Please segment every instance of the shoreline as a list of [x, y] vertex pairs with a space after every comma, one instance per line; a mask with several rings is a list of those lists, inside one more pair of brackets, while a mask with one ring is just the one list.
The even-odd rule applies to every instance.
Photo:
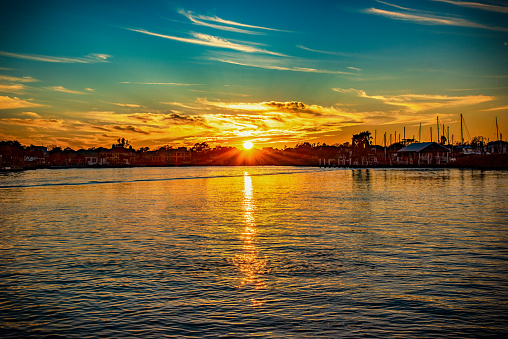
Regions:
[[262, 165], [209, 165], [189, 164], [191, 165], [167, 166], [143, 166], [133, 165], [111, 166], [32, 166], [20, 168], [0, 168], [0, 173], [12, 173], [36, 170], [45, 169], [51, 170], [62, 169], [100, 169], [123, 168], [171, 168], [194, 167], [276, 167], [313, 167], [325, 169], [349, 169], [353, 170], [364, 169], [451, 169], [474, 170], [499, 170], [504, 171], [508, 170], [508, 166], [471, 166], [459, 164], [433, 165], [379, 165], [349, 166], [340, 165], [330, 166], [308, 165], [295, 164], [291, 165], [276, 165], [272, 164]]
[[328, 166], [319, 164], [315, 161], [308, 159], [304, 161], [293, 162], [289, 161], [282, 163], [276, 163], [269, 161], [263, 163], [245, 162], [241, 164], [234, 164], [214, 163], [213, 161], [201, 162], [197, 161], [193, 163], [189, 162], [185, 163], [165, 165], [153, 164], [138, 164], [106, 165], [57, 165], [43, 164], [24, 166], [19, 165], [0, 168], [0, 173], [26, 171], [24, 170], [82, 168], [121, 168], [144, 167], [199, 167], [208, 166], [213, 167], [224, 166], [228, 167], [239, 166], [287, 166], [308, 167], [331, 168], [349, 168], [353, 169], [374, 168], [408, 168], [412, 169], [425, 168], [450, 168], [480, 170], [508, 170], [508, 154], [490, 154], [488, 155], [472, 155], [459, 157], [455, 161], [444, 164], [391, 164], [383, 162], [367, 165], [340, 165], [334, 164]]

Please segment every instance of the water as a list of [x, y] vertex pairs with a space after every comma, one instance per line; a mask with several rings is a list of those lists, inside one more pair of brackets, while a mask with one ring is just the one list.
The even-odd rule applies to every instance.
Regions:
[[497, 171], [372, 169], [364, 170], [275, 167], [202, 167], [198, 168], [148, 168], [40, 170], [0, 175], [0, 336], [29, 338], [198, 337], [378, 337], [508, 337], [508, 172]]

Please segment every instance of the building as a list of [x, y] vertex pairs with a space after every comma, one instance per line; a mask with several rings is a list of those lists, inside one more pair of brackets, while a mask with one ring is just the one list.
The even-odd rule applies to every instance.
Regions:
[[180, 165], [186, 165], [190, 164], [191, 160], [191, 151], [184, 147], [181, 147], [176, 149], [172, 148], [167, 148], [163, 147], [156, 151], [151, 151], [147, 152], [147, 156], [149, 164], [157, 166]]
[[432, 164], [436, 164], [436, 165], [448, 163], [451, 159], [450, 158], [450, 149], [442, 145], [435, 142], [426, 142], [422, 143], [414, 143], [407, 146], [397, 151], [398, 157], [398, 164], [415, 165], [420, 165], [424, 164], [428, 165]]
[[508, 153], [508, 142], [500, 140], [496, 141], [493, 141], [488, 143], [486, 149], [487, 147], [487, 152], [492, 153], [490, 154], [501, 153]]

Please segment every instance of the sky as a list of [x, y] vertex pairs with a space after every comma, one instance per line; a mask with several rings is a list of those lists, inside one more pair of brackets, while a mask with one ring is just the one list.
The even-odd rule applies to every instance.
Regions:
[[302, 142], [334, 144], [350, 142], [353, 134], [368, 130], [377, 144], [382, 145], [385, 137], [413, 138], [425, 141], [437, 140], [437, 129], [456, 143], [460, 138], [460, 113], [464, 118], [465, 141], [478, 135], [496, 141], [498, 129], [508, 139], [508, 7], [504, 1], [413, 0], [294, 1], [102, 1], [1, 1], [0, 17], [0, 140], [17, 140], [25, 145], [55, 145], [76, 149], [110, 145], [120, 138], [129, 139], [133, 147], [190, 146], [204, 141], [213, 146], [238, 146], [248, 139], [257, 147], [290, 147]]

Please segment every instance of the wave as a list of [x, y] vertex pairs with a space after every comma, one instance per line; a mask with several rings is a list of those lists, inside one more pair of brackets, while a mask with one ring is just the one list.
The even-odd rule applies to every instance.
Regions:
[[229, 178], [250, 176], [253, 177], [279, 175], [289, 175], [293, 174], [319, 172], [323, 171], [318, 168], [305, 168], [305, 169], [270, 172], [265, 173], [233, 174], [203, 175], [192, 176], [183, 176], [163, 178], [153, 178], [131, 179], [123, 180], [119, 179], [111, 180], [94, 180], [75, 182], [51, 182], [27, 184], [20, 184], [0, 185], [0, 189], [25, 188], [56, 187], [54, 186], [80, 186], [93, 185], [116, 184], [131, 183], [154, 182], [161, 182], [181, 180], [191, 180], [212, 179]]

